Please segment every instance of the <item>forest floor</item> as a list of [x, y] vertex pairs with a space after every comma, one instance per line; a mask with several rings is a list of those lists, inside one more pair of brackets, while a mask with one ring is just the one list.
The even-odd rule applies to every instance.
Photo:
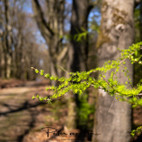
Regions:
[[[78, 130], [73, 130], [71, 131], [73, 135], [70, 135], [68, 130], [64, 125], [66, 120], [67, 112], [66, 100], [65, 99], [61, 99], [57, 101], [53, 102], [53, 104], [40, 103], [40, 102], [36, 100], [32, 100], [32, 96], [37, 94], [44, 95], [51, 95], [52, 92], [48, 91], [49, 92], [45, 91], [45, 87], [48, 86], [49, 82], [47, 81], [36, 82], [34, 81], [29, 81], [9, 80], [1, 80], [0, 78], [0, 142], [71, 142], [75, 139], [75, 135], [73, 134], [78, 134]], [[142, 110], [141, 108], [137, 108], [133, 110], [133, 122], [134, 126], [137, 126], [142, 125]], [[83, 142], [80, 140], [76, 140], [76, 142]], [[67, 134], [68, 132], [68, 135], [64, 135]]]
[[52, 131], [57, 132], [57, 131], [62, 129], [64, 125], [66, 114], [67, 114], [66, 103], [62, 100], [54, 102], [52, 105], [44, 103], [40, 103], [40, 102], [36, 100], [32, 100], [32, 96], [37, 94], [44, 95], [50, 95], [51, 93], [50, 91], [46, 92], [44, 87], [48, 86], [49, 82], [47, 81], [38, 82], [30, 81], [30, 82], [15, 80], [0, 80], [0, 142], [46, 142], [44, 141], [53, 142], [58, 142], [62, 141], [63, 137], [58, 136], [54, 137], [52, 137]]

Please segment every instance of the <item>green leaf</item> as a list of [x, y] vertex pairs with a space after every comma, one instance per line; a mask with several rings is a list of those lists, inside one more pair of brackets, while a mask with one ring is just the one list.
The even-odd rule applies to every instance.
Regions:
[[39, 70], [37, 69], [35, 69], [35, 73], [39, 73]]
[[44, 70], [40, 70], [40, 75], [43, 76], [44, 74]]
[[136, 49], [135, 54], [136, 57], [138, 55], [138, 51]]
[[36, 98], [39, 99], [39, 95], [36, 95]]
[[32, 96], [33, 101], [36, 97], [34, 96]]
[[45, 74], [44, 76], [45, 78], [49, 78], [50, 76], [50, 74]]

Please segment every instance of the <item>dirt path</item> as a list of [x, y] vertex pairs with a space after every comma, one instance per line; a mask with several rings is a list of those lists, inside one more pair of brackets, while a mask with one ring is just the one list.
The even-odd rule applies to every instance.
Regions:
[[[73, 136], [62, 136], [64, 135], [58, 136], [57, 132], [64, 132], [60, 134], [70, 133], [65, 129], [64, 124], [66, 120], [67, 112], [66, 100], [62, 99], [53, 103], [52, 105], [43, 103], [40, 103], [36, 100], [32, 100], [32, 96], [37, 94], [44, 95], [50, 95], [51, 93], [52, 92], [47, 92], [46, 93], [45, 88], [48, 83], [49, 82], [20, 82], [14, 83], [10, 82], [6, 82], [0, 83], [0, 137], [0, 142], [72, 142], [76, 138]], [[134, 109], [133, 117], [134, 123], [134, 125], [142, 125], [142, 109], [140, 108], [136, 108], [138, 109]], [[77, 130], [73, 130], [72, 133], [77, 134], [78, 132]], [[53, 135], [54, 131], [57, 135]], [[81, 140], [78, 140], [78, 142], [81, 142]], [[138, 142], [137, 140], [134, 142]]]
[[[21, 85], [24, 87], [20, 87], [6, 88], [0, 89], [0, 142], [43, 142], [47, 141], [47, 135], [45, 131], [40, 131], [44, 128], [50, 125], [55, 125], [56, 127], [58, 126], [58, 128], [62, 126], [64, 120], [61, 114], [57, 113], [58, 110], [55, 110], [55, 107], [60, 104], [55, 103], [54, 105], [45, 104], [37, 102], [39, 101], [32, 100], [32, 96], [36, 94], [48, 95], [50, 94], [45, 91], [45, 83], [38, 84], [35, 82], [28, 82], [28, 83]], [[62, 117], [61, 122], [59, 119]], [[57, 125], [57, 123], [60, 124], [61, 125]], [[60, 105], [61, 107], [62, 109], [62, 105]]]

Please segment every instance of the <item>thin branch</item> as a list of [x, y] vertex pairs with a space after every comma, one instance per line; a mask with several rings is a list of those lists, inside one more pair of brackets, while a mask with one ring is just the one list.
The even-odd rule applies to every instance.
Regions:
[[56, 65], [56, 66], [68, 74], [70, 74], [70, 72], [69, 72], [61, 66], [60, 65]]
[[69, 47], [64, 47], [63, 49], [57, 58], [58, 61], [62, 61], [66, 54], [67, 54], [68, 48]]
[[33, 4], [34, 9], [35, 8], [37, 16], [36, 14], [37, 17], [38, 15], [37, 19], [38, 17], [41, 21], [39, 22], [43, 22], [42, 23], [49, 32], [51, 35], [52, 36], [54, 36], [54, 34], [53, 30], [52, 30], [47, 22], [44, 17], [44, 13], [43, 13], [42, 9], [38, 0], [32, 0]]

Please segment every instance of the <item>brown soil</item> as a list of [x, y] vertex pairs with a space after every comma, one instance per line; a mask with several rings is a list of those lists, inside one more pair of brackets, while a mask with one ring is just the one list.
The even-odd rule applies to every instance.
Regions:
[[[64, 100], [55, 102], [51, 105], [46, 103], [40, 103], [40, 102], [36, 100], [32, 100], [32, 96], [38, 94], [45, 96], [45, 95], [49, 95], [52, 93], [50, 92], [46, 93], [45, 88], [49, 83], [48, 81], [36, 82], [29, 82], [14, 80], [0, 80], [0, 109], [0, 142], [44, 142], [51, 138], [51, 136], [47, 137], [46, 129], [45, 131], [44, 128], [51, 127], [51, 126], [55, 128], [56, 129], [61, 129], [63, 126], [65, 121], [66, 113], [66, 109]], [[57, 137], [50, 139], [52, 142], [56, 140], [58, 142]], [[61, 108], [62, 109], [56, 109], [57, 106]], [[62, 138], [61, 136], [60, 139]]]
[[[0, 135], [0, 142], [73, 142], [75, 138], [75, 135], [79, 133], [79, 131], [77, 130], [73, 130], [69, 131], [66, 127], [65, 125], [67, 113], [66, 101], [63, 98], [60, 100], [53, 102], [53, 104], [40, 103], [36, 100], [32, 100], [32, 96], [38, 94], [45, 96], [50, 95], [53, 93], [51, 91], [47, 92], [46, 93], [45, 88], [49, 83], [48, 81], [36, 82], [32, 81], [30, 82], [15, 80], [0, 80]], [[133, 111], [133, 123], [134, 127], [141, 125], [142, 125], [142, 108], [135, 108]], [[138, 136], [134, 138], [134, 142], [138, 142], [138, 139], [137, 141], [135, 140], [139, 137]], [[78, 142], [81, 142], [81, 140], [78, 140]]]

